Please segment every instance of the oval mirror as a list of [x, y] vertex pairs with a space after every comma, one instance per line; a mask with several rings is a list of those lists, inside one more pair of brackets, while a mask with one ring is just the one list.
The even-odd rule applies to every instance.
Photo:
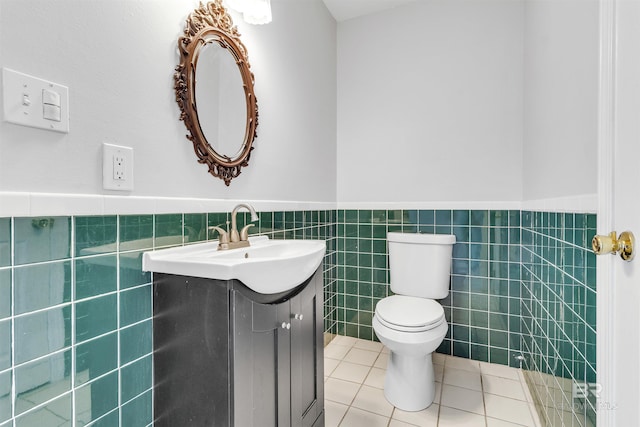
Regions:
[[250, 69], [246, 49], [242, 43], [238, 31], [220, 0], [214, 0], [206, 5], [202, 5], [188, 16], [183, 36], [178, 41], [181, 59], [174, 75], [176, 98], [181, 110], [181, 117], [190, 133], [186, 136], [192, 143], [199, 162], [207, 165], [211, 174], [223, 180], [227, 186], [241, 173], [241, 168], [247, 166], [256, 133], [258, 113], [254, 90], [254, 77]]

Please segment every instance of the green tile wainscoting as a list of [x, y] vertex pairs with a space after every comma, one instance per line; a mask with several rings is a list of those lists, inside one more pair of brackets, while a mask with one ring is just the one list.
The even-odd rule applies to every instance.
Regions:
[[489, 210], [339, 210], [337, 216], [337, 321], [338, 333], [366, 339], [377, 339], [370, 325], [376, 302], [389, 295], [386, 233], [390, 231], [454, 234], [457, 240], [453, 250], [450, 296], [441, 301], [450, 328], [438, 352], [488, 362], [523, 367], [542, 419], [548, 425], [595, 425], [594, 399], [576, 399], [573, 393], [575, 383], [580, 388], [595, 383], [596, 301], [595, 256], [590, 249], [590, 239], [595, 234], [596, 214]]
[[[152, 416], [151, 274], [140, 271], [143, 251], [207, 241], [207, 226], [223, 225], [229, 220], [228, 213], [179, 214], [36, 218], [0, 218], [0, 427], [18, 427], [70, 425], [73, 418], [77, 425], [134, 427], [151, 425]], [[450, 296], [441, 301], [451, 328], [438, 352], [519, 367], [516, 356], [524, 355], [524, 368], [532, 370], [530, 384], [539, 383], [543, 375], [589, 381], [595, 373], [595, 263], [585, 244], [594, 229], [595, 215], [545, 213], [509, 210], [323, 210], [259, 212], [260, 219], [251, 234], [265, 234], [275, 239], [326, 239], [327, 251], [324, 261], [325, 287], [325, 332], [376, 340], [371, 323], [376, 302], [389, 295], [386, 232], [391, 231], [456, 234]], [[534, 393], [540, 402], [549, 402], [555, 390], [538, 388]], [[239, 227], [245, 224], [249, 215], [241, 212], [238, 219]], [[51, 417], [51, 424], [41, 424]]]
[[543, 423], [547, 425], [567, 425], [594, 426], [596, 422], [595, 400], [596, 374], [596, 265], [595, 254], [589, 249], [592, 236], [596, 234], [596, 216], [592, 215], [539, 212], [522, 212], [522, 293], [523, 353], [525, 357], [525, 375]]
[[450, 296], [441, 301], [450, 328], [438, 352], [468, 358], [514, 366], [515, 356], [521, 354], [520, 289], [520, 211], [456, 210], [383, 210], [363, 211], [347, 210], [338, 212], [338, 279], [337, 283], [338, 319], [338, 332], [366, 339], [377, 339], [370, 326], [376, 303], [390, 294], [386, 232], [395, 231], [446, 234], [454, 234], [456, 238], [453, 253]]
[[[228, 213], [22, 218], [0, 218], [0, 427], [116, 426], [143, 427], [153, 424], [152, 403], [152, 275], [141, 270], [141, 256], [143, 251], [207, 241], [207, 226], [227, 224]], [[327, 294], [326, 329], [335, 331], [335, 281], [335, 211], [261, 212], [258, 226], [252, 229], [253, 233], [268, 234], [271, 238], [322, 239], [327, 241], [327, 251], [324, 263]], [[241, 214], [238, 222], [243, 226], [247, 216]]]

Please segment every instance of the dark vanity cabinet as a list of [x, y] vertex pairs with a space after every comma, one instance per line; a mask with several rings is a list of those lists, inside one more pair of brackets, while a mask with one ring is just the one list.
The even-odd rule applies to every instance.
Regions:
[[236, 280], [222, 281], [158, 273], [154, 274], [154, 406], [156, 427], [195, 426], [277, 427], [324, 426], [323, 351], [323, 284], [321, 267], [312, 277], [290, 292], [273, 295], [256, 294]]

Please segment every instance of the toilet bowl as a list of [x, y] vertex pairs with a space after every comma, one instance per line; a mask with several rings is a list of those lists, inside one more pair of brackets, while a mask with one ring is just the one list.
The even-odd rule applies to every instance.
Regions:
[[407, 411], [419, 411], [432, 404], [435, 396], [435, 380], [432, 362], [432, 354], [442, 342], [446, 334], [448, 327], [442, 306], [434, 299], [444, 298], [448, 294], [452, 246], [455, 241], [455, 236], [447, 235], [433, 235], [388, 233], [391, 280], [391, 288], [395, 295], [384, 298], [376, 305], [372, 326], [378, 338], [390, 351], [390, 356], [385, 377], [384, 392], [386, 399], [397, 408]]
[[407, 296], [396, 295], [383, 299], [377, 306], [373, 320], [373, 327], [380, 341], [389, 348], [390, 354], [384, 386], [384, 393], [387, 400], [395, 406], [406, 411], [418, 411], [427, 407], [433, 402], [435, 395], [435, 381], [431, 355], [444, 339], [448, 326], [444, 316], [443, 308], [433, 300]]

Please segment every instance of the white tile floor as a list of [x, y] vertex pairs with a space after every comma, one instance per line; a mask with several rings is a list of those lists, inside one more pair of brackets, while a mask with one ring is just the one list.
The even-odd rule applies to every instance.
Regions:
[[385, 398], [383, 393], [384, 377], [389, 351], [379, 343], [342, 336], [337, 336], [325, 349], [325, 427], [408, 427], [415, 426], [436, 427], [463, 426], [467, 427], [482, 426], [486, 427], [541, 426], [520, 369], [437, 354], [433, 356], [436, 379], [436, 399], [430, 407], [420, 412], [406, 412], [393, 407]]

